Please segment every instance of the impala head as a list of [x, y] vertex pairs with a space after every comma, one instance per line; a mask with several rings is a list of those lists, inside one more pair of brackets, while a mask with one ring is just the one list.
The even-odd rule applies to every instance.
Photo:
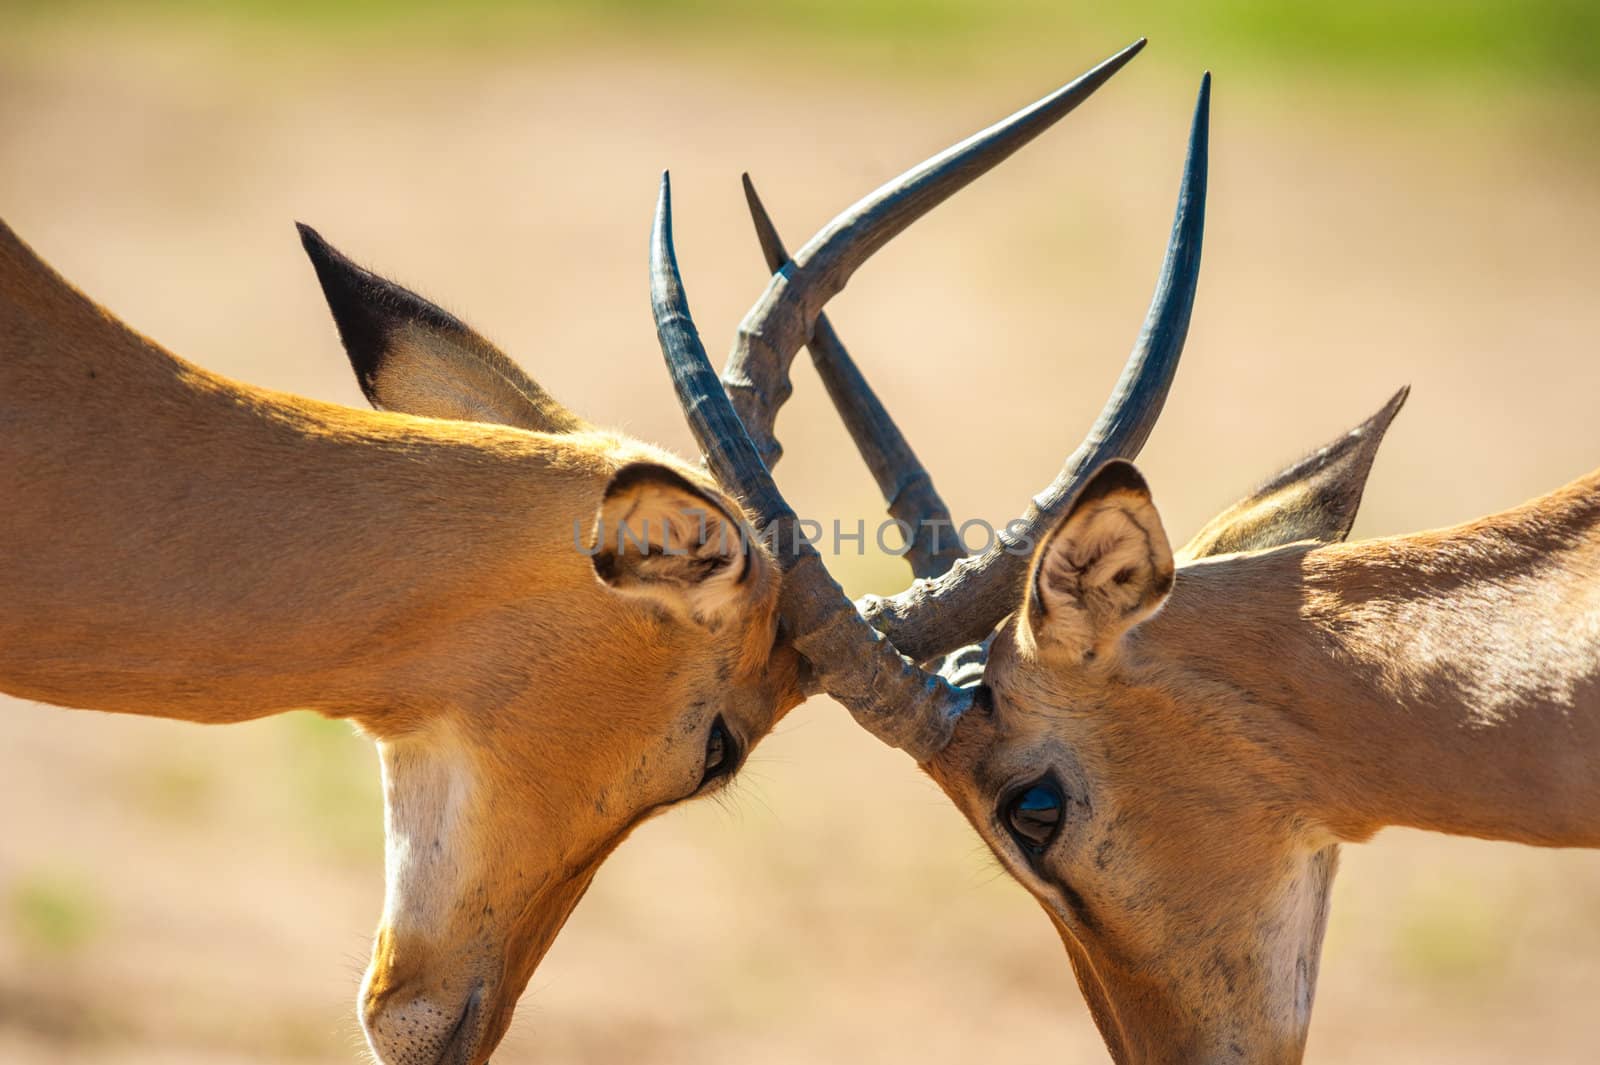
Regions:
[[[914, 755], [953, 798], [1004, 863], [1040, 900], [1060, 932], [1086, 998], [1118, 1062], [1293, 1061], [1303, 1040], [1334, 851], [1259, 800], [1272, 786], [1241, 768], [1236, 738], [1210, 728], [1204, 690], [1180, 698], [1162, 689], [1160, 674], [1129, 679], [1127, 663], [1140, 661], [1141, 640], [1182, 578], [1143, 479], [1130, 464], [1159, 416], [1187, 333], [1201, 261], [1210, 76], [1201, 83], [1172, 233], [1152, 304], [1121, 379], [1085, 442], [1001, 541], [979, 558], [937, 557], [914, 536], [910, 558], [919, 580], [900, 595], [851, 604], [804, 548], [779, 554], [786, 573], [781, 613], [818, 686], [840, 699], [872, 733]], [[747, 180], [746, 191], [773, 281], [745, 322], [719, 387], [692, 326], [673, 254], [666, 183], [658, 209], [653, 258], [658, 332], [686, 414], [719, 479], [748, 501], [759, 524], [782, 529], [797, 520], [761, 463], [781, 453], [771, 435], [793, 355], [805, 344], [896, 517], [914, 524], [949, 517], [922, 468], [818, 309], [864, 259], [921, 214], [1016, 148], [1127, 60], [1137, 45], [1061, 91], [903, 175], [839, 216], [791, 258]], [[1184, 551], [1186, 558], [1347, 534], [1375, 448], [1404, 393], [1371, 420], [1283, 474], [1208, 525]]]
[[[483, 1061], [504, 1034], [518, 996], [602, 862], [637, 824], [672, 805], [719, 789], [797, 697], [793, 655], [775, 647], [779, 574], [773, 559], [746, 530], [742, 511], [702, 470], [642, 443], [594, 430], [554, 401], [483, 337], [426, 300], [353, 264], [304, 226], [301, 232], [362, 387], [375, 406], [409, 414], [511, 426], [550, 437], [573, 475], [533, 505], [552, 516], [525, 561], [490, 560], [483, 594], [505, 599], [488, 617], [440, 618], [444, 641], [404, 668], [419, 680], [404, 713], [362, 722], [378, 741], [385, 784], [387, 900], [362, 993], [362, 1024], [383, 1065], [453, 1065]], [[467, 568], [473, 560], [445, 558], [438, 565]]]
[[[965, 716], [952, 743], [926, 766], [1013, 875], [1040, 901], [1061, 936], [1093, 1015], [1117, 1062], [1298, 1062], [1303, 1052], [1337, 852], [1332, 835], [1300, 817], [1296, 784], [1238, 723], [1249, 716], [1236, 692], [1186, 661], [1185, 625], [1229, 609], [1212, 584], [1251, 578], [1245, 565], [1226, 580], [1192, 588], [1179, 568], [1144, 479], [1131, 464], [1113, 460], [1094, 474], [1038, 548], [1016, 611], [992, 637], [976, 708]], [[1402, 392], [1377, 416], [1211, 523], [1179, 554], [1188, 560], [1226, 549], [1256, 552], [1301, 540], [1338, 540], [1347, 533], [1377, 443], [1404, 396]], [[1174, 595], [1191, 599], [1185, 623], [1158, 614]]]

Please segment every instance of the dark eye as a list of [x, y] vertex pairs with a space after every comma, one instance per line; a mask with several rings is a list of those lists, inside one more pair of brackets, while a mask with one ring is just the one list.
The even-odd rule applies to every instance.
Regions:
[[1061, 824], [1064, 802], [1062, 792], [1053, 779], [1046, 778], [1032, 784], [1013, 797], [1004, 811], [1006, 825], [1022, 848], [1032, 854], [1041, 854], [1053, 839]]
[[722, 719], [718, 717], [714, 722], [707, 739], [704, 770], [701, 783], [702, 787], [714, 779], [731, 771], [737, 763], [737, 746]]

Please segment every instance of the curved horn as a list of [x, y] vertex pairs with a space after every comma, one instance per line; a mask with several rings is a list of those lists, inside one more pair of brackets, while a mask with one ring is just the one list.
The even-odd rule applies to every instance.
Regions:
[[722, 376], [725, 389], [764, 461], [774, 466], [782, 451], [773, 434], [777, 413], [790, 393], [789, 369], [795, 354], [811, 335], [813, 322], [826, 302], [843, 289], [853, 272], [871, 255], [917, 219], [1018, 150], [1078, 106], [1144, 48], [1143, 37], [1059, 90], [900, 175], [842, 212], [793, 256], [771, 279], [767, 289], [742, 321]]
[[[659, 336], [683, 407], [712, 469], [726, 487], [743, 495], [786, 571], [781, 612], [797, 649], [807, 658], [821, 687], [840, 699], [869, 731], [924, 760], [942, 748], [971, 695], [912, 665], [897, 643], [883, 640], [845, 597], [801, 532], [800, 522], [772, 481], [763, 452], [775, 462], [779, 452], [771, 428], [789, 390], [788, 371], [794, 354], [809, 338], [818, 312], [865, 258], [926, 211], [1070, 110], [1137, 52], [1142, 40], [1064, 89], [891, 182], [841, 215], [780, 269], [742, 325], [720, 388], [688, 312], [671, 242], [669, 187], [664, 177], [652, 243], [652, 300]], [[1193, 296], [1204, 185], [1204, 115], [1208, 83], [1203, 83], [1177, 224], [1157, 295], [1123, 379], [1081, 452], [1137, 450], [1158, 415], [1187, 327]], [[965, 571], [981, 576], [985, 570], [970, 563], [922, 586], [936, 585]], [[909, 649], [919, 661], [971, 641], [964, 639], [928, 651]], [[981, 623], [985, 630], [1014, 606], [1010, 603]], [[1075, 483], [1070, 461], [1059, 482]], [[1049, 492], [1033, 508], [1049, 508]]]
[[651, 242], [651, 299], [658, 337], [691, 427], [715, 475], [726, 486], [739, 492], [774, 549], [785, 574], [779, 607], [798, 651], [807, 658], [820, 685], [849, 709], [858, 722], [883, 741], [907, 751], [921, 763], [947, 745], [957, 719], [970, 702], [970, 696], [907, 661], [861, 617], [802, 533], [796, 516], [778, 490], [711, 367], [688, 308], [672, 242], [669, 178], [663, 173]]
[[[818, 313], [807, 348], [823, 385], [888, 505], [889, 515], [909, 529], [906, 557], [915, 577], [936, 577], [948, 571], [965, 553], [953, 530], [952, 515], [919, 458], [857, 366], [824, 313]], [[777, 273], [790, 257], [748, 174], [741, 176], [746, 200], [769, 271]], [[935, 529], [948, 528], [953, 533], [939, 543]]]
[[997, 622], [1016, 609], [1034, 545], [1074, 497], [1084, 478], [1112, 458], [1135, 458], [1158, 419], [1179, 362], [1194, 303], [1202, 251], [1207, 173], [1210, 72], [1202, 78], [1192, 123], [1187, 154], [1172, 230], [1153, 299], [1135, 346], [1112, 393], [1082, 444], [1068, 459], [1056, 478], [983, 555], [961, 560], [947, 573], [890, 597], [865, 597], [858, 606], [865, 617], [911, 659], [923, 661], [983, 639]]

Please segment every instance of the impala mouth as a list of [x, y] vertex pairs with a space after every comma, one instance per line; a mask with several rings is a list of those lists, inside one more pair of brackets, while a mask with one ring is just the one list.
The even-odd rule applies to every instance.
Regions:
[[482, 1041], [483, 1027], [481, 1023], [483, 988], [480, 983], [469, 995], [459, 1018], [451, 1032], [435, 1065], [473, 1065], [477, 1051]]

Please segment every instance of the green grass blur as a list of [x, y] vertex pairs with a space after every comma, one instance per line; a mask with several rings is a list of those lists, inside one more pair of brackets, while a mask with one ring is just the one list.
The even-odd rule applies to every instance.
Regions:
[[101, 906], [89, 879], [76, 873], [36, 870], [18, 877], [9, 892], [10, 917], [17, 936], [32, 951], [51, 956], [74, 954], [89, 944], [94, 938], [101, 924]]
[[1115, 5], [1047, 0], [789, 0], [780, 4], [724, 0], [458, 0], [450, 4], [421, 0], [12, 0], [13, 24], [47, 24], [80, 19], [188, 23], [249, 33], [284, 32], [309, 38], [382, 37], [387, 44], [409, 36], [439, 46], [559, 45], [568, 35], [685, 38], [761, 60], [769, 44], [778, 52], [802, 43], [819, 64], [877, 62], [902, 70], [1014, 64], [1022, 51], [1048, 52], [1092, 32], [1115, 39], [1146, 34], [1158, 40], [1168, 59], [1301, 80], [1313, 76], [1471, 88], [1510, 82], [1594, 93], [1600, 85], [1600, 5], [1586, 0], [1423, 0], [1404, 3], [1364, 0], [1312, 4], [1279, 0], [1133, 0]]

